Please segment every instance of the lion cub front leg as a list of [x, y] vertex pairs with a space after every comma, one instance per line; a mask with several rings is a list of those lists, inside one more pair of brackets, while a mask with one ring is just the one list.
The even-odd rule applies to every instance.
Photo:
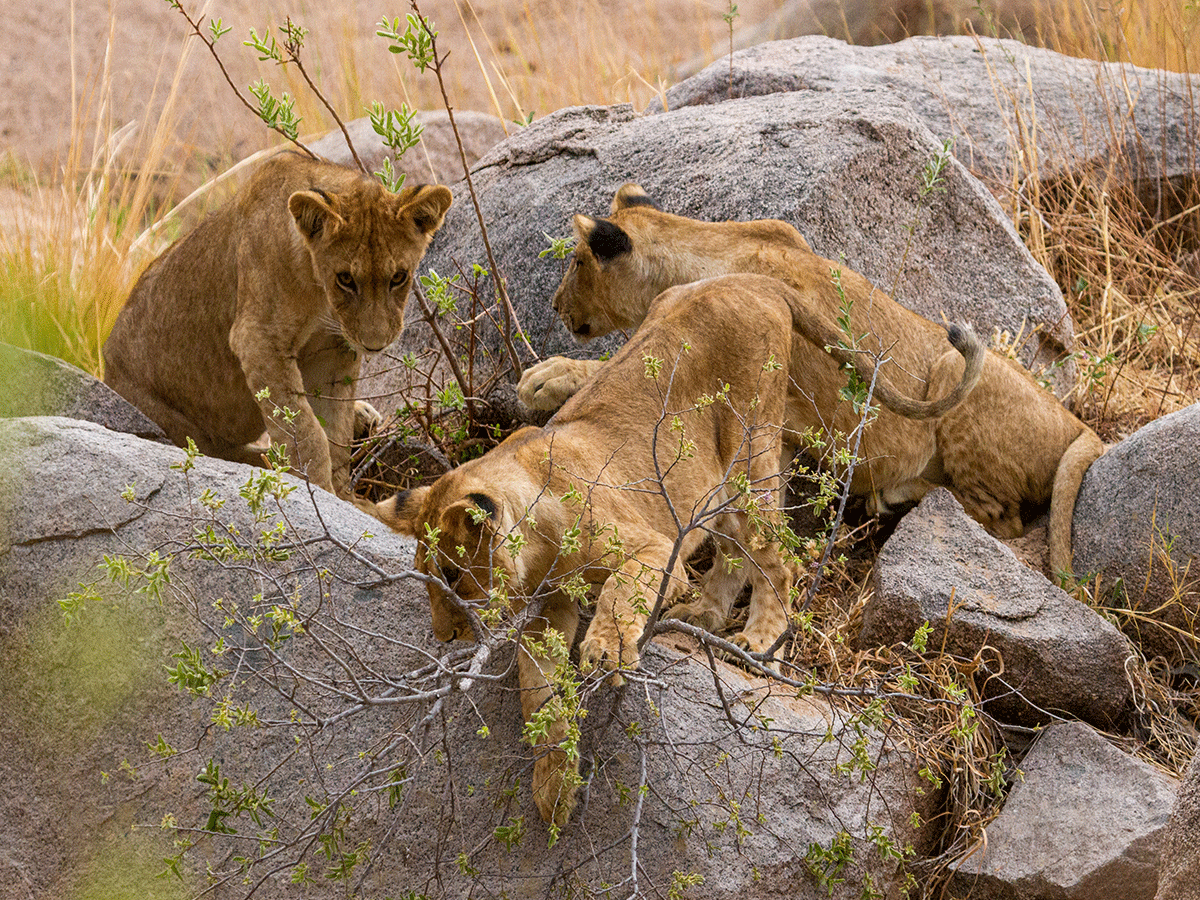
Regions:
[[[594, 616], [580, 647], [580, 667], [586, 673], [597, 670], [612, 672], [610, 682], [614, 687], [623, 684], [620, 670], [635, 669], [639, 663], [638, 643], [650, 612], [655, 604], [670, 555], [671, 544], [665, 542], [641, 549], [635, 558], [630, 558], [606, 580], [597, 602]], [[664, 604], [670, 604], [687, 589], [686, 571], [681, 560], [677, 560], [674, 572], [669, 576]]]
[[526, 369], [518, 385], [518, 397], [529, 409], [555, 411], [580, 389], [603, 364], [601, 360], [576, 360], [556, 355]]
[[230, 345], [241, 364], [249, 387], [258, 405], [271, 442], [285, 444], [290, 466], [314, 484], [333, 493], [332, 473], [328, 438], [305, 396], [305, 386], [296, 357], [272, 345], [259, 334], [254, 323], [237, 320], [231, 332]]
[[534, 801], [543, 820], [560, 827], [566, 823], [574, 806], [579, 781], [577, 748], [570, 752], [562, 746], [570, 728], [567, 716], [553, 682], [557, 671], [568, 662], [568, 654], [578, 626], [579, 610], [574, 601], [557, 597], [546, 604], [543, 617], [532, 622], [524, 629], [518, 651], [518, 662], [523, 718], [528, 727], [527, 734], [534, 739], [535, 758], [532, 783]]

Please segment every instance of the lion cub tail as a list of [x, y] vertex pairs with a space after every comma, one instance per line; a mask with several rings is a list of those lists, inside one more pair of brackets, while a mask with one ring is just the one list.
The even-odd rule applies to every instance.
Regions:
[[987, 355], [987, 349], [970, 325], [964, 323], [947, 325], [947, 338], [952, 347], [961, 354], [965, 362], [964, 370], [957, 385], [950, 392], [935, 400], [917, 401], [892, 389], [888, 384], [877, 381], [875, 395], [881, 404], [893, 412], [911, 419], [937, 418], [952, 410], [967, 397], [978, 383]]
[[873, 365], [861, 354], [848, 349], [843, 342], [843, 337], [810, 314], [803, 303], [790, 301], [794, 329], [816, 346], [821, 347], [841, 364], [853, 367], [866, 383], [875, 382], [872, 397], [882, 406], [899, 415], [913, 419], [937, 418], [949, 412], [967, 397], [979, 381], [987, 355], [987, 349], [969, 324], [954, 324], [947, 326], [948, 341], [965, 359], [965, 367], [959, 382], [950, 392], [935, 400], [916, 400], [895, 389], [884, 378], [876, 378]]
[[1048, 528], [1049, 565], [1053, 576], [1073, 574], [1072, 531], [1074, 509], [1083, 478], [1091, 464], [1103, 454], [1105, 448], [1102, 441], [1091, 429], [1084, 426], [1082, 431], [1067, 448], [1058, 465], [1052, 489]]

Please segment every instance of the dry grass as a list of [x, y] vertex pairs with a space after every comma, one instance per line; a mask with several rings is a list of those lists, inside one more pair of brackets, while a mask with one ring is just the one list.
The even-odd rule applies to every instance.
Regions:
[[1075, 410], [1107, 440], [1116, 440], [1155, 418], [1188, 405], [1200, 398], [1200, 254], [1199, 233], [1200, 192], [1192, 178], [1177, 184], [1154, 185], [1165, 189], [1157, 194], [1101, 171], [1066, 174], [1049, 184], [1026, 180], [1027, 191], [1014, 197], [1018, 225], [1030, 249], [1061, 287], [1076, 325], [1079, 346], [1080, 396]]

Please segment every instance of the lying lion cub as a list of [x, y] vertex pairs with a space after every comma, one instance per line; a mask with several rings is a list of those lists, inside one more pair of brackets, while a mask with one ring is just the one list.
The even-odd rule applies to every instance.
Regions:
[[363, 354], [381, 351], [399, 336], [413, 273], [452, 201], [448, 188], [421, 186], [390, 194], [378, 181], [338, 165], [289, 152], [272, 157], [228, 204], [207, 218], [153, 262], [137, 282], [104, 347], [105, 382], [149, 416], [181, 447], [190, 436], [204, 454], [261, 466], [261, 435], [285, 444], [292, 467], [320, 487], [349, 498], [349, 447], [356, 425], [379, 417], [368, 404], [351, 399]]
[[[792, 339], [790, 289], [772, 278], [728, 276], [666, 291], [653, 302], [637, 335], [543, 428], [523, 428], [487, 454], [443, 475], [433, 486], [402, 493], [380, 504], [383, 521], [421, 540], [415, 563], [420, 571], [440, 578], [458, 597], [429, 582], [434, 635], [442, 641], [473, 637], [467, 604], [479, 611], [502, 595], [515, 613], [535, 594], [548, 595], [540, 617], [527, 624], [518, 658], [525, 721], [544, 704], [558, 702], [546, 679], [566, 660], [548, 650], [542, 634], [553, 627], [572, 645], [581, 612], [562, 585], [573, 580], [603, 586], [579, 653], [583, 669], [636, 667], [639, 638], [661, 589], [668, 604], [686, 589], [685, 561], [711, 531], [728, 559], [745, 564], [734, 573], [714, 571], [703, 585], [697, 605], [717, 609], [722, 620], [748, 573], [753, 588], [747, 622], [735, 640], [755, 651], [766, 650], [786, 628], [793, 574], [760, 525], [777, 521], [782, 429]], [[577, 763], [558, 748], [568, 724], [560, 718], [543, 738], [533, 777], [534, 798], [544, 820], [562, 825], [573, 808]]]
[[[971, 385], [972, 352], [964, 351], [967, 365], [946, 347], [944, 329], [895, 302], [853, 271], [815, 255], [795, 229], [780, 221], [705, 223], [661, 212], [638, 185], [626, 184], [616, 194], [608, 221], [575, 215], [576, 251], [552, 304], [578, 339], [587, 340], [620, 328], [636, 328], [654, 296], [670, 286], [722, 273], [749, 272], [775, 276], [799, 291], [805, 311], [796, 324], [814, 334], [836, 322], [845, 298], [852, 301], [852, 330], [864, 335], [858, 346], [887, 358], [880, 370], [880, 380], [913, 397], [942, 396], [952, 384]], [[884, 408], [865, 432], [861, 453], [865, 463], [855, 470], [851, 492], [866, 496], [875, 511], [918, 500], [936, 485], [947, 485], [972, 517], [999, 538], [1024, 534], [1023, 510], [1050, 502], [1049, 559], [1053, 573], [1071, 572], [1071, 524], [1076, 496], [1085, 471], [1104, 450], [1099, 438], [1015, 362], [992, 352], [978, 352], [979, 384], [954, 408], [943, 405], [938, 419], [920, 419], [875, 392]], [[812, 428], [849, 434], [857, 415], [838, 393], [845, 380], [824, 348], [829, 339], [795, 340], [791, 369], [798, 388], [789, 399], [787, 427], [796, 434]], [[527, 369], [519, 387], [520, 398], [535, 408], [553, 408], [586, 381], [601, 364], [558, 357]]]

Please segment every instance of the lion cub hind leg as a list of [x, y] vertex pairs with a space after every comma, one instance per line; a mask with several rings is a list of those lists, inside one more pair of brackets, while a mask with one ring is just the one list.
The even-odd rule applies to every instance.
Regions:
[[731, 610], [747, 580], [740, 549], [736, 543], [720, 535], [713, 535], [716, 546], [712, 566], [703, 578], [697, 598], [691, 601], [673, 606], [665, 613], [665, 617], [689, 623], [714, 634], [725, 627]]
[[518, 397], [529, 409], [550, 411], [557, 410], [586, 383], [603, 363], [599, 360], [578, 360], [557, 356], [545, 360], [526, 369], [518, 385]]

